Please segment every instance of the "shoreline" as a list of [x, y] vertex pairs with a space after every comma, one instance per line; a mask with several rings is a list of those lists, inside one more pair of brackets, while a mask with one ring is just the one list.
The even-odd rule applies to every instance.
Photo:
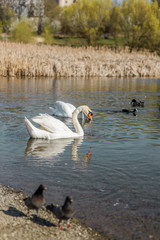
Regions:
[[160, 56], [153, 53], [145, 52], [140, 52], [134, 51], [130, 54], [128, 49], [117, 49], [114, 51], [110, 49], [102, 47], [103, 48], [98, 49], [91, 47], [86, 48], [82, 47], [76, 48], [44, 45], [15, 43], [11, 42], [0, 42], [0, 76], [7, 77], [52, 77], [56, 78], [63, 77], [130, 77], [143, 77], [160, 78]]
[[64, 221], [62, 224], [63, 230], [59, 230], [57, 226], [58, 220], [54, 217], [52, 213], [48, 211], [43, 206], [40, 212], [39, 219], [36, 218], [36, 210], [31, 210], [29, 216], [27, 213], [27, 208], [23, 202], [23, 198], [27, 196], [20, 190], [13, 189], [12, 187], [6, 186], [0, 184], [0, 193], [1, 197], [0, 206], [0, 230], [1, 234], [0, 239], [3, 240], [8, 240], [12, 239], [21, 240], [40, 240], [44, 239], [51, 240], [49, 239], [56, 240], [100, 240], [109, 240], [109, 238], [105, 237], [88, 227], [84, 226], [76, 219], [71, 219], [72, 228], [68, 228]]

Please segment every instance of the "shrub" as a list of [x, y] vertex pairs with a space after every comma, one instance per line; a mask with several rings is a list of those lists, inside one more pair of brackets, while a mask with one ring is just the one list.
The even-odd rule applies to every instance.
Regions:
[[46, 22], [42, 36], [44, 37], [44, 43], [48, 44], [52, 44], [53, 42], [53, 29], [49, 22]]
[[28, 43], [32, 41], [32, 39], [33, 33], [32, 35], [33, 30], [31, 26], [32, 25], [30, 25], [25, 21], [23, 20], [19, 22], [11, 32], [11, 39], [16, 42], [19, 42]]
[[0, 36], [2, 34], [3, 30], [3, 25], [1, 20], [0, 22]]
[[67, 34], [69, 33], [83, 37], [87, 40], [88, 45], [96, 45], [98, 39], [100, 39], [105, 30], [109, 24], [110, 20], [110, 13], [112, 5], [112, 1], [110, 0], [94, 0], [90, 1], [86, 0], [77, 0], [76, 3], [63, 8], [61, 16], [61, 20], [62, 32]]

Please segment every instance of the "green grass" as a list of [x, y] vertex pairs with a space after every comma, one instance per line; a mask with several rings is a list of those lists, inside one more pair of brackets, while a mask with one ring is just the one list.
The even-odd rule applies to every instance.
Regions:
[[68, 46], [77, 47], [86, 46], [87, 44], [86, 40], [84, 38], [76, 37], [64, 37], [56, 36], [58, 37], [54, 37], [53, 40], [53, 44], [55, 45], [64, 46]]
[[122, 37], [117, 37], [115, 40], [113, 37], [109, 37], [109, 39], [106, 39], [102, 38], [98, 41], [98, 45], [103, 46], [110, 47], [123, 46], [125, 42], [125, 39]]
[[[87, 42], [85, 38], [79, 37], [61, 36], [55, 36], [52, 40], [52, 45], [63, 46], [80, 47], [85, 46], [85, 47], [87, 46]], [[113, 47], [124, 46], [125, 40], [123, 37], [117, 37], [115, 42], [114, 37], [109, 37], [108, 39], [100, 38], [98, 41], [96, 46], [103, 46], [111, 48]], [[10, 37], [9, 35], [5, 36], [1, 36], [2, 41], [4, 38], [5, 40], [8, 39], [9, 41]], [[36, 36], [35, 37], [36, 39]]]
[[[69, 46], [76, 47], [87, 46], [87, 42], [85, 38], [75, 37], [67, 37], [61, 36], [63, 37], [57, 36], [58, 37], [54, 37], [52, 45], [65, 46]], [[117, 37], [116, 40], [116, 42], [113, 37], [109, 37], [109, 39], [106, 39], [102, 38], [97, 42], [97, 46], [115, 47], [119, 46], [123, 46], [124, 44], [124, 38], [120, 37]]]

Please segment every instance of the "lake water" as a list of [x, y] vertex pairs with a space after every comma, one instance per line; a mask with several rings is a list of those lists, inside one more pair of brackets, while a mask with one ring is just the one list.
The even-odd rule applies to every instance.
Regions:
[[[59, 80], [47, 79], [8, 79], [2, 78], [0, 82], [0, 163], [0, 183], [21, 189], [30, 195], [41, 182], [49, 188], [45, 193], [47, 202], [62, 204], [66, 195], [72, 195], [76, 210], [75, 217], [88, 226], [106, 235], [119, 240], [144, 239], [160, 239], [160, 196], [159, 192], [160, 186], [160, 79], [63, 79]], [[24, 116], [30, 119], [40, 113], [46, 113], [51, 114], [49, 107], [53, 107], [55, 100], [60, 100], [71, 103], [76, 106], [87, 104], [94, 112], [92, 123], [82, 123], [85, 133], [84, 138], [75, 140], [71, 139], [51, 141], [43, 140], [29, 140], [29, 136], [24, 123]], [[145, 101], [145, 108], [138, 108], [137, 116], [121, 112], [122, 108], [131, 109], [130, 101], [134, 98]], [[73, 128], [71, 119], [62, 119], [68, 126]]]

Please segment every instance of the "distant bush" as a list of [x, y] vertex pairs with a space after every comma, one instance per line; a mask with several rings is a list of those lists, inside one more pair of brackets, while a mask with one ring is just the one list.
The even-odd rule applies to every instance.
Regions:
[[27, 22], [23, 20], [19, 22], [11, 32], [11, 39], [16, 42], [19, 42], [28, 43], [32, 41], [33, 31], [32, 26], [27, 23]]
[[3, 30], [3, 25], [1, 20], [0, 22], [0, 36], [2, 34]]
[[120, 23], [121, 25], [121, 30], [125, 39], [126, 39], [126, 45], [129, 46], [131, 52], [134, 49], [140, 50], [141, 49], [148, 49], [151, 51], [156, 51], [158, 50], [158, 46], [160, 46], [160, 9], [159, 9], [157, 1], [153, 2], [151, 0], [151, 2], [143, 0], [123, 0], [121, 11]]
[[52, 44], [53, 42], [53, 28], [49, 22], [47, 21], [45, 25], [44, 30], [42, 35], [44, 38], [44, 43], [48, 44]]
[[62, 33], [67, 34], [71, 34], [75, 36], [80, 36], [85, 38], [88, 44], [93, 46], [97, 44], [97, 42], [101, 37], [105, 31], [110, 22], [110, 13], [112, 6], [112, 1], [110, 0], [94, 0], [90, 1], [86, 0], [77, 0], [75, 4], [72, 4], [67, 7], [64, 7], [62, 10], [61, 19]]

